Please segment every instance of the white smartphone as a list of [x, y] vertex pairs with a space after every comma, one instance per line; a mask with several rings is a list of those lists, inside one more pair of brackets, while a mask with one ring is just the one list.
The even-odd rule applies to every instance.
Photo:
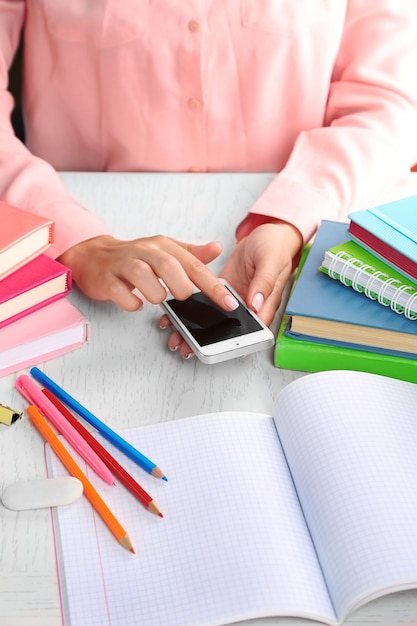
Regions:
[[167, 299], [160, 304], [162, 308], [181, 335], [202, 362], [210, 364], [221, 362], [274, 346], [274, 336], [270, 329], [261, 321], [253, 311], [249, 310], [241, 298], [225, 280], [221, 280], [238, 301], [240, 305], [236, 310], [229, 312], [223, 310], [200, 291], [195, 292], [191, 297], [183, 301], [172, 298]]

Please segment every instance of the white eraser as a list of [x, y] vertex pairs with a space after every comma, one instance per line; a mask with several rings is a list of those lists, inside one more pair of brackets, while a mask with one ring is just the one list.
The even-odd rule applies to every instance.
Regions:
[[70, 504], [78, 499], [83, 494], [83, 486], [80, 480], [71, 476], [65, 476], [63, 477], [49, 478], [17, 483], [13, 484], [6, 488], [1, 497], [3, 505], [7, 508], [13, 510], [25, 510], [51, 507]]

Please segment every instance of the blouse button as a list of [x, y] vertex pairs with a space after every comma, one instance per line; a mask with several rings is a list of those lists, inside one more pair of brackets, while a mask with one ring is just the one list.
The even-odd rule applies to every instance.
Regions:
[[194, 33], [195, 32], [199, 31], [200, 27], [200, 25], [198, 21], [194, 19], [193, 19], [188, 22], [188, 27], [189, 31]]
[[199, 99], [195, 98], [190, 98], [187, 103], [190, 110], [198, 110], [201, 106], [201, 102]]

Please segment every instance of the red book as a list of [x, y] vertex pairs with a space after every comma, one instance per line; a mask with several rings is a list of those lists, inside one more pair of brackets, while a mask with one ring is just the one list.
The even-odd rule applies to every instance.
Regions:
[[72, 282], [72, 274], [70, 269], [57, 261], [45, 255], [41, 254], [7, 277], [0, 281], [0, 328], [9, 324], [57, 299], [65, 296], [71, 290]]
[[0, 279], [4, 278], [41, 253], [54, 241], [54, 224], [52, 220], [0, 201]]
[[395, 268], [415, 281], [417, 280], [417, 263], [407, 256], [380, 239], [359, 225], [351, 222], [349, 229], [349, 233], [354, 240], [376, 254]]
[[348, 236], [390, 265], [414, 281], [417, 281], [417, 195], [413, 195], [384, 204], [363, 210], [350, 213], [348, 217], [351, 221], [348, 230]]

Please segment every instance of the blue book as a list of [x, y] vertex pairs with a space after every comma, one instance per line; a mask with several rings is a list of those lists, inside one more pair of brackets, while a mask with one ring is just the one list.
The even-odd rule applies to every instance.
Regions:
[[417, 194], [385, 204], [349, 214], [350, 222], [348, 236], [378, 256], [393, 267], [414, 280], [417, 280]]
[[319, 271], [324, 254], [328, 249], [343, 242], [346, 238], [346, 224], [332, 221], [323, 221], [318, 231], [287, 304], [286, 313], [290, 318], [289, 327], [286, 332], [291, 337], [310, 341], [320, 339], [322, 343], [328, 343], [345, 347], [374, 351], [395, 356], [417, 358], [417, 321], [408, 319], [353, 290], [346, 289], [344, 285]]
[[417, 382], [417, 359], [408, 357], [404, 355], [396, 356], [387, 351], [379, 351], [367, 349], [356, 346], [352, 349], [341, 342], [335, 343], [317, 340], [311, 341], [294, 337], [287, 330], [289, 322], [288, 316], [284, 315], [278, 331], [274, 356], [274, 363], [276, 367], [298, 371], [315, 372], [337, 369], [362, 371], [386, 376], [412, 382]]

